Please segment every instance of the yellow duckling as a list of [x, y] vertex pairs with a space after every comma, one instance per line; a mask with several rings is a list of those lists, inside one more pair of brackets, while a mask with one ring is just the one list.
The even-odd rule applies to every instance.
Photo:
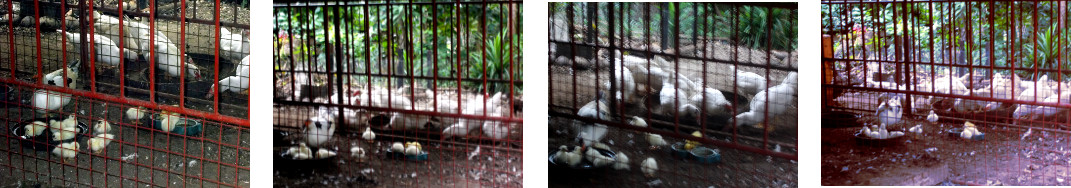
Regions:
[[[699, 142], [690, 140], [685, 140], [686, 144], [684, 145], [684, 149], [686, 150], [690, 150], [696, 147], [701, 145]], [[702, 133], [698, 131], [696, 131], [691, 134], [691, 135], [697, 137], [702, 137]]]
[[407, 145], [404, 152], [407, 155], [417, 155], [421, 153], [421, 147], [419, 143], [417, 142], [410, 142], [405, 145]]

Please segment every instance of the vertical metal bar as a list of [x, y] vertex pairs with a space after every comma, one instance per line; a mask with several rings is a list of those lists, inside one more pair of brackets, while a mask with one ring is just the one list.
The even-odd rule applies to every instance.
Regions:
[[[617, 65], [618, 63], [614, 55], [616, 51], [615, 37], [613, 35], [614, 22], [613, 3], [608, 3], [606, 6], [608, 27], [607, 31], [609, 43], [608, 42], [609, 49], [607, 50], [609, 55], [608, 62], [610, 66], [609, 71], [609, 77], [608, 82], [611, 83], [609, 88], [610, 104], [610, 112], [618, 112], [618, 114], [623, 114], [621, 105], [619, 100], [625, 99], [624, 92], [618, 90], [618, 81], [616, 73], [619, 71]], [[617, 99], [617, 95], [618, 91], [622, 93], [621, 99]], [[594, 44], [598, 44], [598, 40], [594, 40]], [[596, 84], [600, 84], [598, 81]]]
[[[155, 88], [156, 82], [156, 71], [155, 71], [159, 65], [156, 64], [156, 51], [155, 47], [148, 47], [150, 56], [149, 61], [149, 81], [150, 85], [149, 96], [149, 101], [155, 104], [156, 102], [156, 92]], [[150, 1], [149, 4], [150, 8], [149, 23], [149, 28], [148, 32], [150, 32], [149, 37], [149, 41], [155, 42], [155, 16], [156, 10], [155, 1]]]
[[[673, 19], [673, 27], [672, 38], [667, 40], [672, 40], [673, 45], [675, 53], [671, 54], [674, 59], [674, 69], [676, 73], [676, 77], [675, 83], [677, 83], [677, 87], [674, 87], [675, 90], [674, 95], [675, 96], [674, 125], [675, 132], [680, 132], [680, 115], [679, 110], [681, 105], [680, 102], [680, 98], [686, 96], [680, 96], [679, 93], [681, 82], [680, 76], [684, 76], [680, 71], [680, 50], [679, 46], [680, 24], [680, 14], [679, 3], [674, 2], [673, 5], [674, 10]], [[663, 42], [666, 42], [667, 39], [663, 38]], [[683, 83], [686, 84], [693, 84], [691, 83]]]
[[[739, 19], [739, 5], [733, 5], [733, 11], [731, 27], [732, 33], [733, 50], [732, 48], [733, 63], [736, 71], [733, 72], [734, 86], [734, 93], [739, 93], [739, 74], [738, 76], [740, 66], [739, 65], [738, 49], [740, 49], [735, 46], [739, 46], [739, 32], [737, 28]], [[738, 143], [738, 131], [737, 122], [739, 119], [734, 116], [731, 119], [731, 126], [736, 128], [732, 128], [732, 143]], [[732, 108], [733, 114], [737, 114], [736, 109]]]
[[[764, 119], [763, 128], [763, 138], [762, 147], [765, 149], [769, 142], [769, 116], [770, 118], [769, 109], [769, 102], [766, 102], [763, 114]], [[767, 14], [767, 18], [766, 23], [766, 39], [772, 39], [773, 16], [772, 7], [766, 7]], [[772, 77], [770, 72], [772, 40], [767, 40], [766, 49], [766, 76], [767, 80], [771, 80]], [[769, 101], [770, 92], [766, 92], [764, 97], [766, 97], [766, 101]], [[766, 88], [768, 90], [770, 84], [768, 81]], [[787, 97], [785, 96], [775, 96], [778, 97]], [[786, 104], [776, 104], [779, 105], [788, 105]]]
[[[432, 92], [433, 96], [431, 97], [434, 105], [432, 105], [433, 111], [439, 112], [438, 106], [438, 96], [439, 96], [437, 87], [439, 78], [438, 58], [437, 56], [438, 52], [437, 45], [438, 40], [437, 29], [432, 29], [432, 41], [431, 45], [432, 49], [431, 54], [432, 58], [431, 62], [433, 69]], [[436, 0], [432, 0], [430, 5], [431, 7], [431, 12], [430, 16], [432, 21], [432, 27], [435, 27], [435, 24], [439, 23], [437, 19], [438, 16], [437, 11], [437, 7]], [[461, 113], [459, 105], [458, 113]]]
[[[554, 36], [554, 33], [550, 31], [563, 32], [555, 28], [557, 22], [561, 20], [554, 19], [557, 15], [555, 11], [556, 8], [561, 6], [561, 3], [557, 3], [551, 2], [548, 9], [548, 15], [551, 19], [548, 20], [548, 31], [547, 36]], [[547, 82], [548, 88], [548, 98], [547, 103], [554, 106], [554, 95], [553, 91], [555, 91], [554, 83], [556, 79], [553, 76], [553, 71], [548, 68], [548, 72], [547, 78], [550, 80]], [[555, 49], [548, 50], [548, 54], [549, 62], [555, 62], [556, 58], [556, 54], [552, 53], [552, 50], [556, 51], [557, 45], [550, 45], [553, 44], [560, 44], [554, 41], [554, 37], [549, 37], [550, 41], [547, 45], [550, 46], [554, 46]], [[511, 92], [513, 83], [511, 81]], [[435, 22], [433, 19], [433, 23]], [[434, 8], [433, 11], [434, 14]]]
[[[645, 2], [643, 8], [643, 19], [642, 23], [644, 23], [644, 43], [648, 45], [644, 45], [644, 51], [645, 55], [650, 58], [646, 58], [646, 68], [649, 74], [646, 75], [647, 83], [647, 91], [648, 95], [653, 92], [649, 86], [651, 86], [651, 76], [649, 71], [651, 64], [651, 57], [655, 57], [651, 52], [651, 48], [650, 31], [651, 33], [650, 22], [652, 21], [650, 16], [651, 4], [650, 2]], [[647, 118], [650, 119], [654, 116], [649, 106], [645, 105], [646, 106]], [[665, 83], [663, 80], [663, 84]], [[658, 88], [659, 90], [662, 88]]]
[[[289, 81], [287, 85], [289, 85], [291, 93], [290, 98], [291, 101], [296, 101], [298, 100], [296, 96], [300, 94], [296, 92], [296, 85], [295, 81], [296, 77], [294, 58], [295, 54], [294, 53], [294, 33], [293, 31], [294, 25], [292, 22], [293, 19], [286, 19], [287, 31], [287, 38], [288, 52], [285, 53], [289, 54], [289, 63], [289, 74], [288, 72]], [[288, 3], [286, 8], [287, 16], [293, 15], [294, 11], [293, 10], [294, 8], [292, 3]]]
[[[334, 50], [329, 50], [327, 56], [329, 66], [333, 64], [334, 66], [333, 70], [328, 71], [329, 79], [335, 79], [335, 93], [344, 93], [337, 95], [338, 102], [334, 104], [341, 104], [345, 101], [343, 97], [346, 93], [342, 86], [343, 84], [342, 79], [343, 75], [341, 74], [343, 57], [341, 42], [340, 25], [342, 22], [340, 19], [340, 8], [341, 10], [340, 2], [336, 2], [335, 7], [327, 6], [323, 7], [333, 9], [334, 15]], [[339, 116], [338, 117], [341, 121], [337, 122], [347, 122], [344, 109], [342, 105], [338, 105], [337, 108]], [[328, 10], [324, 10], [325, 14], [329, 11]], [[325, 20], [330, 18], [325, 16]], [[333, 56], [334, 60], [330, 60]]]
[[12, 0], [8, 0], [7, 4], [8, 18], [8, 33], [9, 65], [10, 75], [11, 79], [16, 79], [16, 61], [15, 57], [18, 51], [14, 44], [15, 44], [14, 34], [14, 24], [13, 24], [15, 16], [15, 11], [13, 11], [13, 4]]

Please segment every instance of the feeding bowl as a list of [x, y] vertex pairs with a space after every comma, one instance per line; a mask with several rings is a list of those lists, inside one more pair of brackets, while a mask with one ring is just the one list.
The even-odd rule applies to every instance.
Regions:
[[[557, 156], [558, 149], [555, 149], [550, 152], [548, 159], [549, 163], [553, 166], [558, 166], [567, 168], [578, 169], [594, 169], [603, 168], [611, 165], [599, 167], [594, 166], [592, 162], [587, 160], [585, 156], [577, 166], [570, 166], [566, 164], [558, 163], [553, 159]], [[612, 151], [590, 147], [587, 149], [595, 149], [603, 155], [616, 160], [616, 153]], [[581, 156], [584, 156], [583, 152], [581, 152]], [[568, 152], [572, 152], [571, 150]]]
[[[961, 137], [960, 135], [963, 130], [963, 128], [952, 128], [948, 130], [946, 130], [946, 134], [947, 134], [950, 136], [958, 138], [962, 138]], [[971, 140], [981, 141], [985, 139], [985, 133], [981, 133], [977, 135], [973, 135], [971, 138]]]
[[428, 153], [425, 151], [421, 151], [421, 153], [414, 155], [405, 154], [404, 152], [400, 152], [392, 151], [388, 150], [386, 153], [388, 158], [401, 159], [403, 159], [411, 161], [424, 161], [428, 160]]
[[683, 158], [687, 158], [689, 159], [692, 157], [689, 153], [689, 151], [684, 149], [684, 143], [678, 142], [677, 142], [671, 145], [671, 153], [675, 156]]
[[[169, 133], [184, 135], [189, 136], [199, 136], [203, 128], [201, 121], [192, 120], [185, 118], [179, 118], [179, 122], [177, 122], [175, 127]], [[163, 122], [163, 118], [158, 114], [153, 114], [151, 117], [151, 121], [153, 128], [163, 130], [162, 126]]]
[[26, 136], [24, 126], [35, 121], [40, 121], [47, 124], [50, 119], [48, 118], [36, 118], [21, 122], [11, 127], [11, 132], [15, 137], [19, 139], [23, 147], [30, 148], [39, 151], [50, 151], [57, 145], [63, 142], [77, 141], [82, 137], [89, 132], [88, 126], [84, 123], [80, 121], [77, 126], [78, 132], [73, 139], [57, 141], [52, 140], [52, 129], [47, 129], [40, 135], [33, 137]]
[[712, 149], [705, 147], [700, 146], [692, 149], [689, 152], [693, 158], [694, 157], [697, 160], [704, 163], [716, 163], [721, 160], [721, 156], [719, 150]]
[[863, 134], [862, 132], [857, 132], [854, 136], [857, 144], [861, 145], [872, 146], [876, 146], [880, 147], [897, 145], [904, 142], [907, 136], [899, 136], [891, 138], [881, 139], [872, 138]]

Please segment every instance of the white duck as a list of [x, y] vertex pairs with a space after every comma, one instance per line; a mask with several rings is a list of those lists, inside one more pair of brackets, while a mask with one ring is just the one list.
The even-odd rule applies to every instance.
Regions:
[[[693, 104], [704, 104], [701, 105], [708, 115], [724, 115], [730, 112], [728, 111], [733, 108], [732, 104], [729, 102], [719, 90], [708, 87], [704, 89], [702, 93], [692, 96], [691, 99]], [[707, 103], [703, 103], [705, 99]]]
[[326, 119], [320, 116], [315, 116], [310, 118], [305, 122], [304, 131], [306, 142], [309, 146], [318, 147], [322, 146], [326, 142], [332, 137], [335, 129], [335, 125]]
[[[597, 99], [586, 104], [578, 110], [577, 115], [588, 118], [593, 118], [603, 120], [610, 120], [609, 105], [606, 104], [605, 100], [605, 96], [603, 96], [602, 92], [598, 92]], [[596, 123], [595, 124], [583, 123], [583, 125], [579, 125], [577, 139], [582, 140], [584, 146], [589, 146], [593, 143], [600, 142], [607, 132], [607, 125]]]
[[[211, 98], [215, 93], [218, 84], [220, 91], [240, 92], [248, 95], [249, 81], [250, 83], [249, 71], [250, 67], [249, 56], [244, 57], [239, 64], [236, 69], [237, 74], [233, 76], [229, 76], [212, 85], [211, 90], [206, 98]], [[331, 99], [337, 99], [336, 97]]]
[[[636, 90], [635, 82], [633, 78], [633, 73], [629, 69], [619, 65], [615, 71], [617, 80], [613, 80], [613, 84], [618, 87], [616, 92], [609, 92], [614, 93], [615, 99], [629, 103], [635, 103], [633, 92]], [[606, 80], [602, 84], [604, 90], [609, 91], [611, 84], [610, 80]]]
[[[123, 53], [123, 58], [130, 59], [138, 59], [138, 54], [131, 50], [119, 48], [112, 40], [101, 34], [93, 34], [92, 36], [94, 41], [96, 53], [95, 57], [98, 62], [102, 62], [106, 65], [113, 67], [118, 66], [121, 62], [120, 53]], [[67, 42], [74, 45], [79, 45], [83, 42], [79, 33], [69, 33], [62, 30], [57, 30], [69, 38]]]
[[[181, 76], [180, 68], [183, 63], [186, 67], [185, 76], [188, 78], [198, 80], [202, 78], [202, 68], [197, 66], [184, 54], [180, 50], [176, 45], [165, 39], [161, 39], [157, 38], [157, 41], [153, 44], [156, 49], [155, 54], [157, 68], [166, 72], [169, 76], [176, 77]], [[158, 34], [157, 36], [163, 36]]]
[[[750, 125], [765, 122], [767, 116], [777, 116], [784, 112], [795, 98], [797, 77], [797, 72], [792, 72], [784, 78], [781, 84], [759, 92], [751, 100], [750, 107], [750, 111], [739, 114], [735, 118], [737, 123], [733, 126], [725, 126], [726, 128], [733, 127], [738, 127], [742, 125]], [[734, 119], [728, 119], [730, 125]], [[767, 103], [769, 103], [769, 109], [767, 109]]]
[[220, 27], [220, 31], [221, 35], [220, 40], [220, 49], [221, 57], [232, 60], [237, 60], [240, 58], [247, 57], [249, 53], [249, 43], [248, 38], [244, 37], [241, 33], [232, 33], [227, 29], [223, 27]]
[[899, 122], [902, 116], [902, 107], [900, 106], [900, 102], [899, 97], [893, 97], [888, 100], [883, 102], [876, 110], [875, 114], [878, 118], [879, 123], [884, 124], [895, 124]]
[[767, 85], [767, 82], [765, 78], [755, 73], [739, 70], [734, 66], [729, 66], [729, 70], [736, 72], [736, 84], [738, 89], [738, 93], [743, 96], [754, 96], [760, 91], [764, 90]]
[[[1035, 119], [1039, 117], [1050, 117], [1058, 113], [1066, 112], [1069, 109], [1049, 106], [1037, 106], [1033, 112], [1036, 113], [1032, 115], [1031, 119]], [[1071, 103], [1071, 92], [1063, 92], [1062, 94], [1056, 95], [1052, 95], [1046, 98], [1043, 102], [1048, 103], [1066, 104]]]
[[[123, 34], [121, 37], [119, 33], [121, 29], [119, 26], [120, 21], [118, 18], [102, 14], [97, 11], [93, 11], [93, 17], [96, 21], [92, 22], [96, 32], [110, 39], [116, 46], [120, 45], [120, 40], [122, 40], [122, 48], [133, 50], [137, 53], [143, 53], [149, 49], [139, 45], [138, 37], [143, 35], [140, 33], [148, 31], [148, 26], [135, 21], [127, 20], [123, 20]], [[69, 10], [66, 14], [67, 20], [73, 23], [77, 21], [73, 14], [73, 10]], [[128, 57], [131, 59], [136, 59], [139, 57], [136, 55]]]
[[[466, 102], [462, 110], [462, 114], [469, 115], [473, 115], [501, 117], [507, 116], [506, 112], [503, 108], [503, 94], [500, 92], [492, 96], [491, 98], [483, 100], [473, 99]], [[473, 130], [477, 128], [483, 127], [485, 134], [495, 134], [497, 128], [503, 128], [504, 123], [495, 121], [491, 121], [485, 122], [481, 120], [465, 119], [460, 119], [458, 122], [444, 129], [444, 139], [455, 136], [463, 136], [468, 134]]]

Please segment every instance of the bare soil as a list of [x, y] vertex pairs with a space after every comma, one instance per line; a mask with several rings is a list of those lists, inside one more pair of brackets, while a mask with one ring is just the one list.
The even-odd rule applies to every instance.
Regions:
[[[925, 121], [920, 116], [905, 114], [901, 123], [891, 126], [890, 130], [906, 131], [908, 127], [921, 124], [925, 129], [922, 135], [908, 133], [906, 140], [887, 146], [858, 144], [852, 135], [858, 132], [863, 122], [876, 122], [871, 112], [877, 107], [874, 103], [876, 95], [868, 93], [849, 93], [838, 99], [838, 103], [865, 115], [851, 128], [822, 128], [822, 185], [829, 185], [1044, 185], [1070, 185], [1071, 153], [1066, 146], [1068, 131], [1032, 123], [1021, 122], [1013, 125], [1004, 124], [1007, 118], [999, 118], [992, 112], [969, 115], [937, 113], [943, 118], [935, 124]], [[983, 141], [968, 140], [949, 135], [943, 131], [962, 127], [964, 120], [974, 123], [985, 136]], [[1032, 133], [1025, 137], [1028, 130]]]

